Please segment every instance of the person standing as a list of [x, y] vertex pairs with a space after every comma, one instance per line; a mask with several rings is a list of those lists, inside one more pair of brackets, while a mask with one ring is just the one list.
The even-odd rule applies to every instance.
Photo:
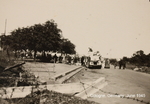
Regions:
[[62, 58], [63, 58], [61, 54], [58, 58], [58, 62], [61, 63], [62, 63]]
[[119, 69], [121, 69], [122, 65], [122, 60], [120, 60], [119, 63]]
[[68, 57], [68, 62], [71, 66], [71, 63], [72, 59], [70, 55]]
[[124, 60], [122, 64], [123, 64], [123, 69], [127, 68], [126, 67], [126, 62]]
[[84, 56], [82, 56], [81, 59], [81, 64], [83, 67], [84, 63]]
[[58, 58], [56, 54], [53, 56], [54, 62], [55, 64], [57, 62], [57, 58]]
[[114, 64], [114, 68], [115, 70], [118, 64], [116, 61]]

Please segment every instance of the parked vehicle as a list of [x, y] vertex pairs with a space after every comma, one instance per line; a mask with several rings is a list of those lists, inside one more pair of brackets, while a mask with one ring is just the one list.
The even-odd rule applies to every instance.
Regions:
[[110, 61], [107, 57], [105, 60], [105, 64], [104, 68], [110, 68]]
[[101, 69], [102, 65], [101, 58], [102, 57], [96, 54], [95, 54], [85, 57], [84, 61], [85, 59], [84, 63], [85, 61], [85, 66], [89, 68], [96, 67]]

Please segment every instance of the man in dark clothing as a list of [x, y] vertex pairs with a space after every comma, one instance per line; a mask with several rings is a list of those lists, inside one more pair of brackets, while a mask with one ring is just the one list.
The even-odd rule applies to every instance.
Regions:
[[47, 57], [51, 63], [52, 57], [52, 55], [51, 54], [47, 54]]
[[55, 64], [57, 62], [57, 58], [58, 58], [56, 54], [53, 56], [54, 62]]
[[81, 65], [84, 65], [84, 56], [82, 56], [81, 59]]
[[63, 57], [61, 56], [63, 55], [59, 56], [59, 63], [62, 63]]
[[122, 65], [122, 60], [120, 60], [119, 63], [119, 69], [121, 69]]
[[122, 64], [123, 64], [123, 69], [127, 68], [126, 67], [126, 62], [124, 60]]
[[68, 62], [71, 66], [71, 56], [68, 56]]
[[126, 62], [124, 60], [120, 60], [119, 63], [119, 68], [120, 70], [122, 66], [124, 70], [126, 67]]
[[118, 62], [115, 62], [114, 64], [114, 68], [115, 70], [118, 64]]

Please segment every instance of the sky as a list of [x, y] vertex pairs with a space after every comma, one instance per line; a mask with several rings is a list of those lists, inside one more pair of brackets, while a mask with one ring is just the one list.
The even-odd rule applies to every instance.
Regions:
[[7, 20], [6, 30], [6, 34], [10, 34], [10, 32], [19, 27], [25, 27], [40, 23], [44, 23], [49, 20], [53, 19], [57, 24], [58, 28], [62, 30], [63, 37], [68, 38], [71, 42], [75, 44], [76, 50], [79, 54], [87, 54], [89, 46], [94, 51], [100, 51], [101, 56], [105, 57], [114, 58], [122, 58], [123, 56], [130, 57], [137, 51], [143, 50], [145, 54], [150, 53], [150, 46], [149, 48], [150, 40], [150, 4], [149, 0], [0, 0], [0, 35], [4, 33], [5, 27], [5, 21]]

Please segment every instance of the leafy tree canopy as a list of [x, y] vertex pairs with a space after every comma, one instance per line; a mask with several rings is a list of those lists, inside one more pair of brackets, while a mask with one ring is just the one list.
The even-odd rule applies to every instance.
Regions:
[[62, 51], [67, 54], [75, 54], [76, 53], [75, 49], [75, 45], [73, 43], [72, 44], [70, 40], [66, 39], [62, 39], [62, 41], [61, 46], [62, 44], [61, 51]]
[[27, 49], [35, 52], [35, 57], [37, 51], [41, 52], [46, 51], [62, 51], [66, 53], [71, 54], [75, 53], [75, 45], [68, 40], [66, 39], [62, 39], [61, 33], [62, 33], [61, 29], [59, 29], [57, 28], [57, 24], [53, 21], [55, 20], [49, 20], [51, 21], [47, 21], [43, 24], [36, 24], [32, 26], [25, 27], [16, 29], [11, 32], [11, 35], [5, 35], [1, 36], [2, 40], [3, 47], [4, 46], [8, 46], [14, 50], [16, 51], [19, 50], [24, 50], [26, 51]]

